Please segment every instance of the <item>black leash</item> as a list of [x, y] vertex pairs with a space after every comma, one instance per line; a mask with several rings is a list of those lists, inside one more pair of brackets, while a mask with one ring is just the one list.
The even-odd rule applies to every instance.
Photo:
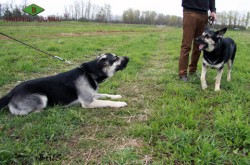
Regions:
[[53, 55], [48, 53], [33, 46], [27, 44], [23, 42], [12, 37], [1, 32], [0, 33], [0, 34], [7, 37], [20, 43], [31, 48], [41, 52], [47, 55], [57, 59], [61, 61], [66, 62], [68, 64], [73, 64], [71, 62], [64, 59], [60, 57], [56, 56]]

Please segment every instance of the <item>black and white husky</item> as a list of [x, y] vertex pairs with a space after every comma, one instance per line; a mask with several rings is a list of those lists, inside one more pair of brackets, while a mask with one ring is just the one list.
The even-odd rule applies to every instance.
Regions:
[[18, 85], [7, 94], [7, 95], [0, 99], [0, 109], [8, 105], [9, 109], [12, 114], [19, 115], [25, 115], [31, 112], [36, 111], [40, 111], [48, 106], [59, 105], [63, 105], [65, 106], [80, 103], [83, 108], [90, 108], [113, 107], [123, 107], [128, 104], [124, 102], [104, 100], [97, 100], [101, 98], [105, 98], [118, 99], [122, 97], [121, 95], [117, 95], [101, 94], [97, 93], [98, 89], [98, 84], [102, 82], [107, 78], [113, 76], [114, 73], [125, 68], [126, 68], [129, 58], [127, 57], [119, 57], [114, 54], [106, 53], [99, 56], [94, 60], [84, 63], [79, 67], [69, 71], [52, 76], [48, 77], [31, 80], [22, 83]]
[[225, 28], [218, 31], [206, 30], [200, 37], [196, 38], [196, 41], [199, 45], [199, 50], [204, 52], [203, 53], [203, 61], [201, 77], [201, 85], [203, 90], [207, 89], [206, 78], [206, 74], [208, 67], [212, 68], [217, 69], [217, 73], [215, 85], [215, 91], [219, 91], [220, 90], [220, 86], [221, 78], [223, 71], [224, 65], [226, 62], [228, 66], [227, 81], [231, 81], [231, 72], [236, 52], [236, 45], [233, 39], [229, 38], [223, 38], [223, 36], [227, 30], [227, 28]]

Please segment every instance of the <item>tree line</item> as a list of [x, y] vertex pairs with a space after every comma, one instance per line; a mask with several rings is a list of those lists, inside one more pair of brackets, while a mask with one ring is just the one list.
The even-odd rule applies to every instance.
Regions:
[[128, 9], [129, 10], [125, 10], [122, 15], [122, 21], [123, 23], [136, 24], [143, 24], [160, 25], [179, 26], [183, 25], [182, 24], [182, 17], [175, 16], [173, 15], [169, 15], [159, 14], [154, 11], [143, 11], [141, 12], [140, 10]]
[[216, 22], [216, 26], [221, 26], [225, 27], [225, 26], [231, 29], [239, 28], [240, 29], [245, 29], [249, 26], [250, 20], [250, 12], [246, 12], [232, 11], [223, 11], [225, 12], [221, 12], [217, 13], [217, 17], [218, 17]]
[[101, 6], [91, 3], [91, 1], [77, 0], [75, 0], [72, 4], [67, 7], [65, 7], [64, 14], [64, 19], [76, 20], [83, 21], [87, 21], [108, 22], [124, 23], [137, 24], [150, 24], [154, 25], [157, 24], [166, 25], [181, 26], [182, 22], [182, 18], [177, 16], [172, 16], [161, 14], [159, 14], [154, 11], [143, 11], [131, 9], [125, 10], [122, 15], [123, 16], [114, 16], [111, 12], [111, 6], [108, 4], [104, 4], [104, 6]]
[[[106, 22], [137, 24], [165, 25], [172, 26], [182, 26], [182, 17], [171, 15], [166, 15], [161, 13], [157, 13], [154, 11], [142, 11], [130, 8], [130, 9], [125, 10], [121, 16], [113, 15], [111, 11], [111, 5], [105, 4], [102, 6], [92, 3], [91, 0], [75, 0], [69, 5], [64, 7], [64, 13], [60, 13], [59, 15], [62, 20], [90, 21], [97, 22]], [[248, 27], [250, 19], [250, 12], [244, 12], [244, 13], [236, 11], [229, 11], [225, 12], [216, 13], [218, 18], [215, 26], [226, 26], [230, 28], [239, 28], [243, 29]], [[21, 10], [28, 5], [28, 0], [23, 0], [23, 4], [17, 5], [12, 4], [14, 3], [4, 4], [0, 3], [0, 18], [15, 17], [28, 16]]]
[[106, 22], [110, 22], [113, 20], [111, 10], [111, 6], [108, 4], [103, 5], [105, 6], [101, 6], [94, 4], [89, 0], [88, 1], [82, 0], [75, 0], [73, 3], [68, 6], [65, 6], [63, 15], [63, 19], [70, 20], [87, 21]]

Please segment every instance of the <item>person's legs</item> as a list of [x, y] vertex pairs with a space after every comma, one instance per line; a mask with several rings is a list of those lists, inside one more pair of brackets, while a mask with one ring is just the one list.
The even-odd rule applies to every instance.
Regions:
[[187, 76], [187, 72], [189, 60], [189, 53], [191, 49], [192, 43], [194, 36], [196, 28], [196, 21], [197, 21], [195, 17], [194, 18], [195, 13], [189, 12], [184, 12], [183, 17], [183, 35], [181, 48], [179, 62], [179, 73], [178, 73], [180, 78], [185, 77]]
[[191, 57], [191, 61], [189, 67], [189, 73], [192, 74], [196, 73], [197, 67], [197, 66], [201, 52], [200, 52], [198, 47], [197, 49], [197, 46], [195, 42], [193, 44], [193, 48]]
[[[195, 42], [194, 40], [193, 42], [193, 47], [192, 51], [191, 60], [189, 67], [189, 73], [192, 74], [196, 73], [197, 67], [198, 62], [200, 57], [201, 52], [199, 50], [198, 46]], [[196, 14], [197, 19], [196, 19], [198, 24], [196, 32], [195, 31], [194, 36], [193, 40], [194, 39], [198, 37], [201, 36], [205, 29], [206, 24], [207, 26], [208, 16], [205, 14]]]

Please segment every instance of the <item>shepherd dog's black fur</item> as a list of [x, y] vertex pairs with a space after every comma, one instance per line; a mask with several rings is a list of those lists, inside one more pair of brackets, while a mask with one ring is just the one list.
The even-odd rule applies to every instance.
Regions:
[[224, 65], [226, 62], [228, 66], [228, 70], [227, 79], [229, 82], [231, 79], [231, 72], [235, 57], [236, 51], [236, 44], [233, 39], [229, 38], [223, 38], [223, 36], [227, 30], [227, 28], [225, 28], [218, 31], [208, 30], [205, 31], [200, 37], [196, 38], [196, 41], [199, 45], [199, 50], [204, 52], [203, 53], [203, 61], [201, 77], [201, 85], [203, 90], [207, 88], [206, 80], [206, 76], [207, 68], [210, 67], [216, 69], [217, 69], [217, 73], [215, 85], [215, 91], [219, 91], [220, 90], [220, 86], [221, 78], [223, 71]]

